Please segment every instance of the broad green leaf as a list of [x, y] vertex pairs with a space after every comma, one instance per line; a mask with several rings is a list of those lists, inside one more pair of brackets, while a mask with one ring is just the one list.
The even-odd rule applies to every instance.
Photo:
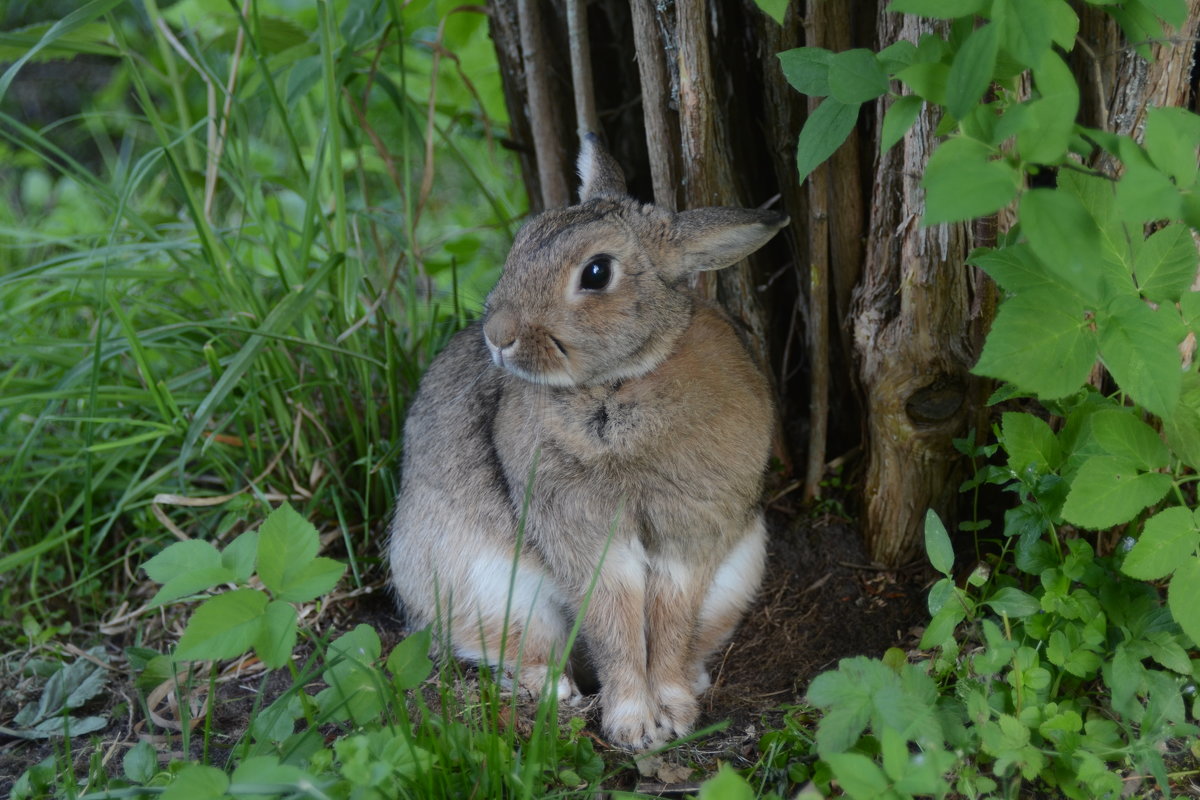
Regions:
[[858, 753], [839, 753], [829, 755], [826, 759], [841, 789], [854, 800], [874, 800], [886, 796], [890, 782], [878, 765], [867, 757]]
[[124, 754], [122, 761], [123, 774], [130, 782], [138, 784], [148, 784], [158, 771], [157, 751], [147, 740], [141, 740]]
[[1189, 187], [1195, 182], [1197, 175], [1197, 150], [1200, 145], [1200, 116], [1180, 107], [1150, 108], [1146, 118], [1144, 137], [1144, 145], [1150, 157], [1158, 168], [1173, 178], [1179, 187]]
[[157, 606], [219, 585], [236, 581], [236, 574], [222, 566], [220, 554], [210, 542], [196, 540], [190, 540], [172, 544], [142, 566], [146, 574], [163, 585], [150, 601], [151, 606]]
[[987, 24], [972, 31], [955, 55], [947, 82], [946, 95], [946, 107], [956, 119], [963, 119], [975, 107], [992, 81], [999, 45], [998, 25]]
[[214, 800], [225, 797], [229, 784], [229, 779], [223, 771], [211, 766], [195, 763], [183, 765], [176, 775], [174, 782], [167, 786], [159, 796], [163, 800]]
[[784, 22], [789, 0], [754, 0], [757, 7], [781, 26]]
[[922, 97], [930, 103], [941, 105], [945, 104], [946, 94], [950, 71], [950, 66], [939, 62], [918, 61], [896, 73], [895, 77], [907, 86], [915, 94]]
[[388, 670], [392, 673], [394, 686], [401, 691], [415, 689], [428, 678], [433, 667], [433, 663], [429, 656], [431, 641], [431, 631], [425, 628], [410, 635], [396, 645], [388, 657], [386, 664]]
[[1168, 588], [1168, 606], [1174, 618], [1194, 645], [1200, 645], [1200, 559], [1192, 557], [1183, 561], [1176, 570]]
[[944, 142], [931, 156], [920, 184], [926, 189], [926, 207], [922, 224], [931, 224], [969, 219], [994, 213], [1009, 204], [1016, 195], [1020, 185], [1020, 176], [1016, 169], [1002, 159], [991, 160], [993, 149], [982, 143], [965, 137], [957, 137]]
[[246, 652], [257, 640], [261, 632], [268, 596], [259, 590], [243, 588], [212, 597], [200, 605], [192, 615], [176, 649], [175, 656], [176, 660], [218, 660], [238, 657]]
[[1131, 411], [1113, 409], [1097, 411], [1088, 417], [1093, 437], [1106, 453], [1126, 459], [1142, 470], [1153, 470], [1167, 466], [1169, 462], [1169, 453], [1156, 431], [1140, 419]]
[[1193, 672], [1193, 666], [1187, 652], [1181, 644], [1177, 635], [1166, 630], [1156, 630], [1146, 635], [1146, 647], [1155, 661], [1164, 667], [1185, 676], [1190, 676]]
[[1115, 457], [1097, 456], [1087, 460], [1076, 474], [1062, 512], [1064, 518], [1073, 524], [1090, 529], [1105, 529], [1128, 522], [1144, 509], [1163, 498], [1172, 485], [1170, 476], [1159, 473], [1139, 473], [1135, 465], [1127, 460]]
[[785, 51], [777, 54], [785, 77], [792, 86], [803, 94], [814, 97], [826, 97], [829, 93], [829, 84], [828, 80], [830, 64], [834, 55], [832, 51], [816, 47], [802, 47]]
[[1001, 30], [1001, 43], [1007, 53], [1023, 67], [1030, 68], [1039, 65], [1051, 46], [1051, 16], [1050, 5], [1042, 0], [997, 0], [993, 7], [993, 17]]
[[895, 13], [904, 13], [940, 19], [952, 19], [966, 16], [980, 11], [985, 6], [985, 0], [892, 0], [886, 10]]
[[233, 573], [237, 582], [246, 582], [253, 572], [256, 563], [258, 543], [258, 530], [250, 530], [244, 532], [235, 538], [221, 553], [221, 564]]
[[1062, 459], [1061, 447], [1054, 433], [1046, 422], [1033, 414], [1018, 412], [1007, 412], [1002, 415], [1001, 428], [1001, 439], [1005, 450], [1008, 454], [1008, 467], [1019, 474], [1031, 464], [1037, 465], [1041, 473], [1056, 470]]
[[1028, 119], [1024, 128], [1018, 135], [1018, 150], [1022, 158], [1033, 163], [1046, 164], [1057, 164], [1066, 153], [1073, 133], [1080, 100], [1078, 86], [1070, 69], [1058, 54], [1052, 50], [1047, 50], [1040, 63], [1033, 67], [1034, 83], [1041, 97], [1028, 105]]
[[1036, 292], [1045, 290], [1074, 292], [1041, 264], [1027, 244], [1020, 243], [998, 248], [981, 248], [974, 251], [968, 256], [967, 263], [980, 268], [994, 280], [1007, 292], [1019, 295], [1027, 291]]
[[1126, 284], [1125, 277], [1134, 270], [1130, 254], [1131, 238], [1126, 225], [1115, 216], [1114, 209], [1116, 198], [1116, 186], [1113, 181], [1071, 170], [1061, 170], [1057, 178], [1058, 188], [1077, 197], [1096, 223], [1099, 230], [1102, 261], [1105, 266], [1105, 273], [1113, 284]]
[[296, 512], [285, 502], [270, 513], [260, 527], [258, 549], [258, 571], [263, 584], [277, 596], [290, 588], [290, 578], [313, 563], [319, 548], [319, 538], [315, 527]]
[[1124, 714], [1130, 714], [1136, 695], [1142, 689], [1145, 671], [1142, 661], [1128, 642], [1123, 642], [1117, 646], [1110, 664], [1103, 671], [1104, 678], [1112, 694], [1113, 708]]
[[325, 660], [330, 666], [322, 674], [330, 688], [318, 694], [318, 702], [328, 719], [343, 720], [349, 719], [360, 725], [368, 724], [378, 716], [385, 703], [382, 691], [385, 687], [383, 677], [375, 665], [380, 656], [381, 648], [378, 636], [370, 626], [361, 624], [331, 643]]
[[1046, 6], [1050, 17], [1050, 26], [1052, 41], [1065, 51], [1069, 52], [1073, 49], [1078, 32], [1080, 23], [1079, 18], [1067, 0], [1049, 0]]
[[1098, 302], [1105, 294], [1099, 278], [1101, 274], [1100, 263], [1103, 257], [1098, 243], [1099, 233], [1095, 222], [1079, 200], [1068, 192], [1046, 189], [1035, 189], [1025, 193], [1020, 200], [1019, 213], [1022, 228], [1031, 248], [1045, 266], [1080, 295], [1093, 302]]
[[979, 374], [1010, 382], [1045, 399], [1061, 398], [1076, 392], [1086, 381], [1096, 358], [1097, 348], [1094, 334], [1089, 330], [1083, 307], [1069, 297], [1055, 296], [1046, 292], [1031, 293], [1009, 298], [1001, 305], [987, 338], [980, 358], [973, 371]]
[[277, 669], [288, 663], [296, 644], [297, 634], [297, 614], [295, 608], [287, 602], [275, 600], [267, 605], [263, 618], [260, 632], [253, 646], [258, 657], [268, 668]]
[[1106, 11], [1120, 26], [1128, 43], [1140, 56], [1148, 61], [1153, 61], [1153, 53], [1149, 45], [1151, 41], [1162, 36], [1163, 32], [1161, 24], [1150, 9], [1142, 1], [1110, 4]]
[[1021, 618], [1042, 612], [1039, 602], [1036, 598], [1021, 590], [1014, 587], [1003, 587], [983, 603], [988, 606], [997, 614], [1006, 615], [1010, 618]]
[[929, 649], [942, 646], [946, 641], [952, 637], [958, 624], [964, 620], [967, 612], [961, 603], [953, 602], [947, 602], [939, 612], [932, 617], [922, 636], [919, 645], [920, 649]]
[[807, 118], [798, 138], [797, 149], [797, 165], [800, 183], [804, 181], [813, 170], [831, 156], [846, 139], [854, 128], [858, 117], [859, 105], [846, 105], [832, 97], [827, 97]]
[[893, 74], [915, 62], [917, 54], [917, 47], [909, 41], [900, 40], [884, 48], [877, 53], [877, 59], [887, 73]]
[[232, 774], [233, 790], [231, 794], [236, 793], [237, 784], [288, 784], [295, 785], [304, 782], [314, 786], [312, 777], [295, 765], [280, 763], [279, 757], [274, 755], [260, 755], [247, 758], [240, 762]]
[[726, 763], [722, 763], [717, 774], [702, 783], [700, 787], [698, 796], [699, 800], [754, 800], [756, 792], [746, 780]]
[[938, 514], [932, 509], [928, 509], [925, 516], [924, 529], [925, 547], [931, 563], [936, 570], [944, 575], [950, 575], [953, 569], [954, 557], [954, 551], [947, 531]]
[[872, 100], [887, 92], [889, 87], [888, 77], [872, 51], [864, 48], [858, 48], [834, 54], [829, 63], [828, 82], [831, 97], [847, 105], [855, 105]]
[[1121, 219], [1133, 225], [1164, 219], [1172, 220], [1181, 218], [1183, 207], [1179, 190], [1164, 173], [1154, 168], [1126, 158], [1126, 169], [1116, 186], [1117, 212]]
[[1200, 376], [1193, 370], [1184, 375], [1179, 399], [1173, 412], [1163, 420], [1163, 431], [1176, 456], [1193, 469], [1200, 469]]
[[1119, 386], [1141, 405], [1157, 416], [1165, 417], [1171, 413], [1178, 401], [1182, 380], [1180, 357], [1177, 347], [1185, 335], [1183, 326], [1173, 308], [1154, 309], [1135, 297], [1116, 297], [1108, 306], [1106, 315], [1098, 319], [1100, 354], [1105, 365]]
[[903, 138], [917, 118], [923, 105], [923, 100], [917, 95], [906, 95], [896, 99], [887, 109], [882, 124], [880, 138], [880, 153], [884, 153]]
[[1192, 331], [1200, 334], [1200, 291], [1189, 291], [1181, 295], [1179, 302], [1181, 314], [1185, 325]]
[[287, 571], [276, 593], [279, 599], [296, 603], [308, 602], [332, 591], [346, 570], [345, 565], [333, 559], [318, 557], [305, 564], [298, 569]]
[[1167, 576], [1188, 559], [1193, 557], [1200, 540], [1200, 530], [1193, 512], [1184, 507], [1172, 507], [1162, 511], [1147, 520], [1138, 541], [1122, 563], [1121, 570], [1129, 576], [1143, 580], [1157, 580]]
[[1141, 4], [1147, 8], [1156, 16], [1174, 28], [1180, 28], [1187, 19], [1188, 7], [1185, 0], [1140, 0]]
[[1177, 302], [1183, 293], [1189, 290], [1196, 278], [1198, 261], [1196, 245], [1188, 225], [1172, 224], [1152, 234], [1140, 248], [1134, 263], [1134, 269], [1142, 295], [1156, 302]]

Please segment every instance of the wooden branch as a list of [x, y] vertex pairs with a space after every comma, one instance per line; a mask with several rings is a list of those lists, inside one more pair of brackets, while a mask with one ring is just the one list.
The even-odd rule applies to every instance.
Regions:
[[670, 118], [668, 80], [652, 0], [631, 0], [634, 42], [639, 71], [644, 123], [655, 204], [674, 212], [678, 208], [677, 193], [679, 182], [675, 157], [678, 152], [676, 137], [671, 134], [675, 123]]
[[570, 58], [577, 126], [577, 133], [581, 141], [586, 133], [600, 133], [599, 121], [597, 113], [588, 37], [588, 28], [586, 11], [583, 0], [567, 0], [567, 11]]
[[517, 0], [522, 56], [524, 68], [532, 132], [543, 205], [546, 209], [566, 205], [570, 198], [566, 177], [563, 140], [552, 104], [553, 100], [549, 85], [544, 49], [544, 40], [537, 0]]
[[[810, 386], [810, 423], [804, 496], [808, 502], [820, 496], [826, 458], [830, 385], [829, 352], [829, 248], [830, 240], [828, 204], [831, 165], [827, 162], [815, 168], [808, 178], [808, 194], [810, 206], [809, 239], [810, 260], [808, 302], [809, 314], [811, 375]], [[810, 97], [808, 101], [810, 115], [820, 102]]]

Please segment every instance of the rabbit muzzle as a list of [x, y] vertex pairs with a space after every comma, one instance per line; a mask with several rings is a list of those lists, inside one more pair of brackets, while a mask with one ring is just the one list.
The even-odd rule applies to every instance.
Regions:
[[553, 386], [573, 386], [575, 381], [571, 373], [568, 352], [562, 341], [542, 328], [528, 326], [522, 327], [516, 316], [505, 311], [496, 311], [486, 316], [483, 326], [484, 339], [493, 364], [529, 382]]

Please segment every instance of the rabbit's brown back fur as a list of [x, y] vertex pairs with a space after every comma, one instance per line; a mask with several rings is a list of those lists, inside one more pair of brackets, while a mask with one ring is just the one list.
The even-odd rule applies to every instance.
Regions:
[[[696, 694], [708, 684], [704, 661], [727, 638], [759, 584], [765, 538], [759, 501], [774, 417], [766, 382], [725, 316], [685, 288], [690, 271], [724, 267], [762, 245], [787, 219], [774, 213], [721, 208], [671, 214], [624, 197], [619, 171], [603, 151], [584, 149], [584, 203], [538, 216], [521, 230], [481, 321], [457, 334], [427, 373], [409, 414], [401, 492], [392, 529], [391, 558], [395, 587], [414, 624], [434, 623], [459, 657], [513, 666], [521, 658], [520, 683], [537, 691], [586, 599], [581, 629], [600, 681], [605, 731], [616, 742], [638, 748], [689, 731], [698, 711]], [[514, 551], [523, 514], [525, 542], [512, 578]], [[556, 688], [564, 697], [574, 690], [565, 677]]]

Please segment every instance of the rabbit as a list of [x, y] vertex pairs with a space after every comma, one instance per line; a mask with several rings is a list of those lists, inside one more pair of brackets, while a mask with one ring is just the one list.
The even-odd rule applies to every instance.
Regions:
[[517, 682], [535, 694], [547, 688], [565, 700], [579, 697], [569, 674], [547, 687], [549, 666], [561, 657], [576, 617], [599, 687], [603, 731], [609, 742], [638, 751], [690, 732], [698, 714], [698, 695], [710, 685], [705, 661], [729, 638], [762, 581], [766, 540], [761, 495], [776, 416], [766, 380], [727, 317], [688, 288], [690, 273], [727, 267], [760, 248], [790, 221], [785, 215], [767, 210], [705, 208], [674, 213], [631, 199], [616, 161], [589, 135], [580, 150], [580, 204], [543, 212], [520, 228], [498, 281], [487, 297], [482, 318], [454, 336], [425, 374], [407, 417], [400, 493], [390, 529], [389, 553], [393, 587], [412, 625], [431, 625], [461, 660], [518, 668]]

